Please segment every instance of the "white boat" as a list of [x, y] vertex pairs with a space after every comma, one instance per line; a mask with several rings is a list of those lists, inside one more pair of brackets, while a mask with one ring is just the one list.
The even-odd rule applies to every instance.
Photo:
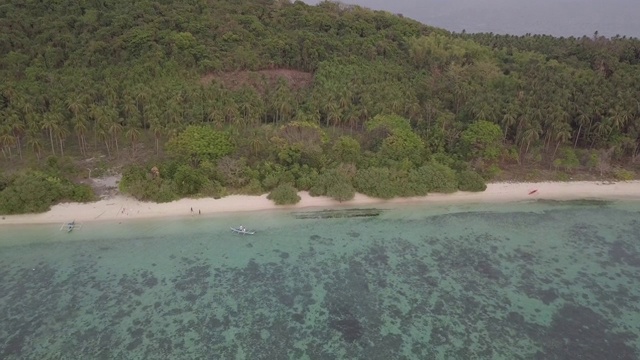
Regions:
[[75, 222], [75, 219], [74, 221], [67, 223], [62, 224], [60, 231], [65, 231], [68, 233], [72, 232], [75, 229], [77, 229], [81, 227], [82, 225], [78, 223]]
[[231, 227], [231, 230], [236, 233], [244, 235], [254, 235], [255, 233], [255, 231], [251, 231], [241, 226], [237, 228]]

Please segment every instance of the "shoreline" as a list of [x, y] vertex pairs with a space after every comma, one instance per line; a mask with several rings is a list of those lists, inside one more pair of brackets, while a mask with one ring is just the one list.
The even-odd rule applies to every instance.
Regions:
[[340, 202], [327, 197], [312, 197], [306, 192], [300, 192], [301, 199], [298, 204], [282, 206], [276, 205], [264, 194], [259, 196], [233, 195], [218, 199], [208, 198], [187, 198], [167, 203], [142, 202], [124, 195], [119, 195], [90, 203], [63, 203], [55, 205], [47, 212], [35, 214], [5, 215], [0, 220], [0, 225], [61, 224], [74, 220], [80, 223], [102, 221], [123, 221], [141, 219], [169, 218], [230, 213], [278, 210], [302, 210], [352, 207], [377, 205], [381, 206], [409, 204], [467, 204], [490, 203], [509, 203], [534, 200], [556, 200], [560, 201], [585, 199], [598, 200], [619, 200], [640, 201], [640, 181], [615, 182], [597, 181], [581, 181], [577, 182], [497, 183], [488, 183], [485, 192], [457, 192], [449, 194], [439, 194], [435, 193], [422, 197], [398, 198], [387, 200], [373, 198], [357, 193], [352, 201]]

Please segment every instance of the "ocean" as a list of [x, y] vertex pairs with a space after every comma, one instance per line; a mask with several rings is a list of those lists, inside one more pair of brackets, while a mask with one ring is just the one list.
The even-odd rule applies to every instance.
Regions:
[[[488, 33], [519, 35], [532, 34], [546, 34], [556, 36], [591, 37], [597, 31], [599, 35], [609, 37], [617, 36], [640, 37], [640, 23], [637, 19], [637, 14], [640, 14], [640, 3], [636, 0], [611, 0], [605, 1], [593, 0], [481, 0], [349, 0], [342, 3], [355, 4], [376, 10], [384, 10], [411, 18], [428, 25], [446, 29], [453, 32]], [[311, 5], [316, 5], [323, 0], [302, 0]]]
[[[274, 211], [145, 221], [88, 223], [68, 234], [52, 224], [24, 227], [0, 226], [0, 359], [15, 359], [599, 359], [638, 359], [640, 352], [640, 203], [587, 201], [468, 205], [407, 205], [390, 208], [332, 211]], [[229, 228], [241, 224], [258, 232], [252, 236], [233, 234]]]

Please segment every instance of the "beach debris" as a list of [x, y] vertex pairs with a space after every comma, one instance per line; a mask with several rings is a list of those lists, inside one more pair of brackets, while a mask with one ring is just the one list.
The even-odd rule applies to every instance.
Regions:
[[530, 195], [537, 193], [538, 190], [536, 189], [532, 190], [527, 194]]

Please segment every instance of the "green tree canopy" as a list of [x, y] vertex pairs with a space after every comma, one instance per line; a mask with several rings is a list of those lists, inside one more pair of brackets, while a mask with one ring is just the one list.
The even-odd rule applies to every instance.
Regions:
[[461, 144], [465, 153], [469, 159], [476, 159], [480, 158], [484, 160], [493, 161], [497, 159], [501, 153], [502, 147], [502, 141], [503, 135], [501, 129], [497, 124], [481, 120], [470, 125], [461, 135]]
[[409, 160], [416, 164], [421, 163], [423, 154], [425, 149], [423, 140], [414, 132], [413, 132], [408, 120], [396, 115], [378, 115], [367, 123], [367, 131], [374, 139], [380, 141], [376, 149], [378, 153], [382, 158], [397, 161]]
[[191, 125], [168, 142], [165, 149], [171, 154], [191, 162], [192, 165], [197, 166], [202, 160], [210, 160], [214, 161], [226, 155], [230, 154], [233, 150], [233, 146], [229, 138], [228, 134], [203, 125]]

